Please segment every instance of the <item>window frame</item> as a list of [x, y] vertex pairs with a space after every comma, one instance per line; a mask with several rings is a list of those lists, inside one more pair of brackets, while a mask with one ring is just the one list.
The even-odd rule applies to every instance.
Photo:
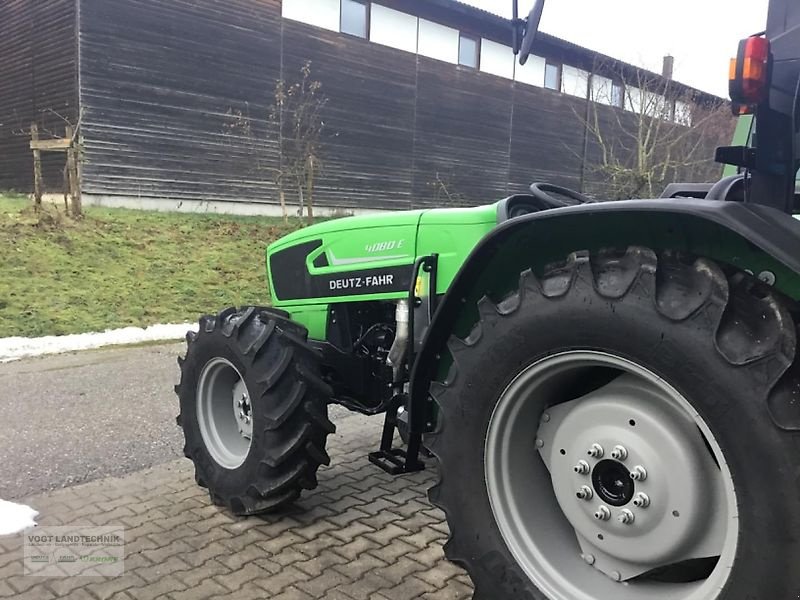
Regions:
[[[371, 26], [371, 3], [369, 0], [341, 0], [340, 4], [339, 27], [339, 33], [359, 39], [370, 40]], [[344, 31], [343, 26], [345, 1], [348, 1], [355, 4], [359, 4], [363, 6], [365, 10], [365, 21], [364, 25], [365, 29], [365, 35], [361, 36], [350, 32]]]
[[[458, 64], [458, 66], [478, 70], [480, 69], [481, 61], [481, 53], [482, 49], [481, 38], [459, 30]], [[475, 65], [466, 64], [461, 62], [462, 52], [462, 41], [465, 39], [472, 40], [475, 44], [475, 53], [474, 57], [475, 61]]]
[[[562, 92], [563, 78], [563, 64], [545, 58], [545, 64], [543, 88], [561, 93]], [[548, 67], [556, 67], [556, 87], [550, 87], [547, 85], [548, 75]]]

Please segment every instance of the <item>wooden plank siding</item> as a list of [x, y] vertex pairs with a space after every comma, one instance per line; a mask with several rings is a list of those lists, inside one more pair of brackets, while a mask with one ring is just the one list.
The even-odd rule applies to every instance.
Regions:
[[[90, 196], [205, 201], [278, 203], [274, 169], [280, 164], [280, 135], [267, 121], [277, 81], [296, 82], [307, 60], [326, 97], [321, 171], [315, 179], [317, 205], [350, 209], [395, 209], [489, 202], [524, 189], [534, 180], [602, 192], [600, 174], [585, 171], [584, 162], [594, 163], [600, 149], [586, 136], [581, 120], [587, 101], [286, 19], [281, 18], [281, 0], [4, 0], [0, 1], [0, 188], [29, 188], [33, 177], [28, 139], [10, 134], [50, 108], [77, 119], [77, 79], [79, 74], [83, 153], [83, 192]], [[504, 43], [508, 34], [504, 21], [436, 0], [418, 3], [407, 0], [383, 0], [386, 5], [409, 12], [416, 6], [420, 15]], [[548, 55], [591, 70], [591, 53], [545, 35], [541, 45]], [[63, 156], [46, 156], [46, 183], [60, 177]], [[613, 124], [613, 108], [599, 107], [605, 124]], [[251, 123], [253, 135], [247, 135], [242, 123]]]
[[[33, 180], [33, 162], [28, 131], [32, 121], [37, 121], [42, 137], [64, 136], [65, 118], [74, 124], [78, 119], [78, 105], [76, 15], [76, 0], [3, 0], [0, 4], [0, 189], [32, 190]], [[60, 192], [63, 188], [64, 154], [44, 153], [42, 160], [45, 191]]]
[[[417, 115], [414, 184], [415, 206], [430, 206], [434, 204], [484, 203], [507, 193], [509, 178], [509, 141], [512, 112], [512, 85], [505, 80], [473, 69], [451, 65], [420, 56], [418, 64]], [[434, 193], [437, 186], [447, 186], [438, 195]]]
[[230, 127], [234, 122], [228, 111], [252, 115], [260, 132], [264, 128], [271, 92], [280, 76], [280, 4], [269, 0], [82, 0], [80, 22], [84, 157], [84, 193], [91, 194], [213, 200], [274, 200], [274, 186], [267, 169], [278, 162], [278, 140], [267, 140], [257, 152], [264, 168], [256, 170], [252, 144]]
[[[282, 18], [279, 3], [251, 0], [224, 3], [219, 0], [82, 0], [81, 31], [81, 70], [84, 113], [84, 191], [89, 194], [180, 199], [278, 202], [270, 171], [279, 161], [277, 131], [267, 135], [263, 125], [277, 80], [296, 81], [306, 60], [329, 100], [324, 112], [323, 168], [316, 180], [317, 204], [345, 208], [403, 209], [438, 204], [488, 202], [539, 178], [576, 185], [581, 165], [575, 154], [583, 149], [582, 129], [572, 110], [577, 101], [553, 92], [525, 86], [472, 69], [449, 64]], [[257, 136], [269, 140], [257, 148], [262, 171], [253, 173], [253, 145], [225, 130], [227, 114], [231, 109], [257, 118]]]
[[312, 76], [322, 84], [322, 91], [329, 100], [324, 112], [322, 171], [316, 182], [317, 202], [328, 206], [409, 209], [413, 204], [414, 131], [416, 91], [416, 56], [356, 38], [338, 34], [285, 19], [283, 26], [284, 79], [288, 82], [296, 81], [300, 75], [300, 69], [307, 61], [311, 62]]

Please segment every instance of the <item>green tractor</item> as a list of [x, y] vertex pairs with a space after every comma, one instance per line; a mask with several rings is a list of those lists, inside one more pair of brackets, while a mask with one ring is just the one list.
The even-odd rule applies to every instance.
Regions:
[[[663, 198], [601, 203], [557, 185], [533, 184], [530, 192], [481, 207], [415, 211], [328, 221], [291, 234], [267, 248], [267, 268], [274, 307], [231, 308], [201, 319], [198, 334], [190, 333], [178, 391], [186, 452], [213, 501], [240, 516], [281, 509], [315, 486], [318, 467], [329, 462], [325, 438], [335, 430], [326, 413], [330, 404], [386, 418], [380, 447], [368, 457], [376, 466], [399, 476], [438, 463], [439, 481], [430, 491], [430, 500], [445, 512], [451, 533], [445, 555], [469, 572], [480, 600], [785, 600], [800, 595], [800, 369], [797, 326], [800, 320], [800, 223], [794, 220], [800, 68], [800, 5], [789, 0], [771, 0], [767, 31], [743, 41], [730, 86], [737, 111], [754, 113], [759, 133], [753, 145], [718, 149], [717, 159], [740, 169], [714, 185], [672, 185]], [[530, 53], [543, 8], [539, 1], [526, 21], [514, 18], [515, 47], [523, 64]]]

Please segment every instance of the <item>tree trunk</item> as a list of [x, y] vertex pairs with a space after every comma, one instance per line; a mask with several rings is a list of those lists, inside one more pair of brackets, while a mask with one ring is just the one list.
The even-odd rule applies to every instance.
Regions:
[[288, 215], [285, 197], [285, 191], [281, 185], [279, 189], [279, 199], [281, 207], [284, 223], [288, 223]]
[[304, 194], [304, 186], [302, 180], [298, 180], [297, 184], [299, 201], [300, 211], [299, 213], [302, 219], [305, 209]]
[[314, 179], [315, 173], [315, 162], [313, 156], [309, 156], [307, 162], [307, 211], [309, 222], [313, 224], [314, 220], [313, 207]]

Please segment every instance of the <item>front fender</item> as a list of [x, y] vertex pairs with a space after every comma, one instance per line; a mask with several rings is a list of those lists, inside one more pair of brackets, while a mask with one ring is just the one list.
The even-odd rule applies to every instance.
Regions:
[[445, 375], [450, 361], [445, 347], [451, 335], [466, 336], [478, 318], [477, 302], [485, 295], [498, 299], [515, 289], [521, 272], [530, 268], [539, 275], [546, 265], [564, 259], [570, 252], [613, 247], [644, 246], [656, 251], [672, 249], [710, 258], [726, 265], [758, 274], [768, 272], [775, 276], [775, 288], [793, 299], [800, 300], [800, 223], [785, 213], [760, 205], [693, 199], [661, 199], [624, 201], [582, 205], [539, 212], [509, 221], [496, 228], [475, 247], [440, 303], [417, 356], [411, 374], [411, 396], [415, 426], [421, 431], [433, 426], [433, 408], [428, 392], [431, 381]]

